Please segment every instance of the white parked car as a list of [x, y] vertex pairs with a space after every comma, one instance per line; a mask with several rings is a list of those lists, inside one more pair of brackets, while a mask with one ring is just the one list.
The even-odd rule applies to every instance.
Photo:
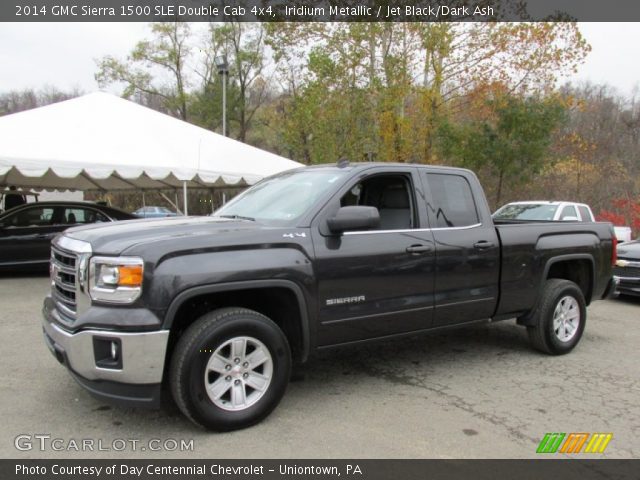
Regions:
[[582, 203], [555, 201], [523, 201], [509, 203], [498, 209], [493, 215], [493, 219], [508, 220], [522, 220], [561, 221], [577, 221], [594, 222], [595, 218], [589, 206]]
[[[587, 204], [572, 202], [550, 201], [523, 201], [509, 203], [501, 207], [492, 215], [495, 220], [508, 220], [573, 221], [594, 222], [595, 218], [590, 208]], [[631, 241], [631, 231], [630, 227], [620, 226], [614, 226], [616, 237], [619, 243]]]
[[630, 227], [626, 226], [614, 226], [616, 237], [619, 243], [630, 242], [632, 239], [632, 231]]

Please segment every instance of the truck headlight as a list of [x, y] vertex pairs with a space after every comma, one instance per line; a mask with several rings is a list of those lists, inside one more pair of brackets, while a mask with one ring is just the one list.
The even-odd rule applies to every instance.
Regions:
[[89, 266], [89, 293], [92, 300], [114, 303], [131, 303], [139, 297], [142, 291], [143, 271], [143, 259], [136, 257], [92, 257]]

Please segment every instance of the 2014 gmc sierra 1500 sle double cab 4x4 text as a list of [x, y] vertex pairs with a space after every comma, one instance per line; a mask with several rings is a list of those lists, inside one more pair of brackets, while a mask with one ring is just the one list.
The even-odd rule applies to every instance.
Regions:
[[101, 398], [127, 404], [158, 406], [162, 385], [167, 383], [180, 410], [195, 423], [220, 432], [245, 427], [264, 419], [276, 406], [285, 392], [293, 364], [302, 364], [318, 349], [486, 321], [515, 318], [528, 329], [533, 347], [552, 355], [568, 353], [577, 345], [585, 329], [587, 304], [611, 292], [615, 245], [611, 224], [578, 222], [494, 224], [477, 176], [468, 170], [407, 164], [340, 164], [295, 169], [263, 180], [230, 202], [212, 216], [118, 222], [111, 225], [73, 228], [56, 238], [52, 244], [51, 293], [44, 301], [44, 338], [53, 353], [83, 387]]

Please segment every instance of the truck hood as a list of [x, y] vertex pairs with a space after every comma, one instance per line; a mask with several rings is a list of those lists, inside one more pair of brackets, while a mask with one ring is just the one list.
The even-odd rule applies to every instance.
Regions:
[[635, 261], [640, 260], [640, 240], [633, 240], [635, 241], [626, 242], [618, 245], [617, 249], [617, 253], [618, 257], [622, 259], [633, 260]]
[[221, 246], [227, 244], [237, 244], [239, 238], [244, 239], [256, 239], [255, 231], [272, 231], [281, 229], [266, 226], [256, 222], [215, 217], [171, 217], [160, 219], [146, 219], [121, 221], [108, 224], [77, 227], [66, 230], [64, 235], [72, 238], [90, 243], [94, 253], [105, 255], [116, 255], [145, 252], [153, 245], [166, 244], [173, 244], [174, 249], [177, 242], [189, 248], [202, 248], [206, 246]]

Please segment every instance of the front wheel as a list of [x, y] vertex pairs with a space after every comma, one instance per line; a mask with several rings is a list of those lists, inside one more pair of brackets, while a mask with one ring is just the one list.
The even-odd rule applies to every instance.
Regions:
[[171, 360], [170, 383], [172, 394], [180, 410], [196, 424], [215, 431], [229, 431], [247, 427], [264, 419], [278, 404], [285, 392], [291, 371], [291, 355], [287, 340], [281, 329], [270, 319], [254, 311], [240, 308], [225, 308], [205, 314], [189, 327], [179, 340]]
[[535, 349], [553, 355], [559, 355], [568, 353], [580, 342], [586, 323], [586, 303], [582, 291], [575, 283], [568, 280], [556, 279], [550, 279], [544, 285], [540, 301], [534, 316], [534, 325], [527, 327], [530, 340]]

